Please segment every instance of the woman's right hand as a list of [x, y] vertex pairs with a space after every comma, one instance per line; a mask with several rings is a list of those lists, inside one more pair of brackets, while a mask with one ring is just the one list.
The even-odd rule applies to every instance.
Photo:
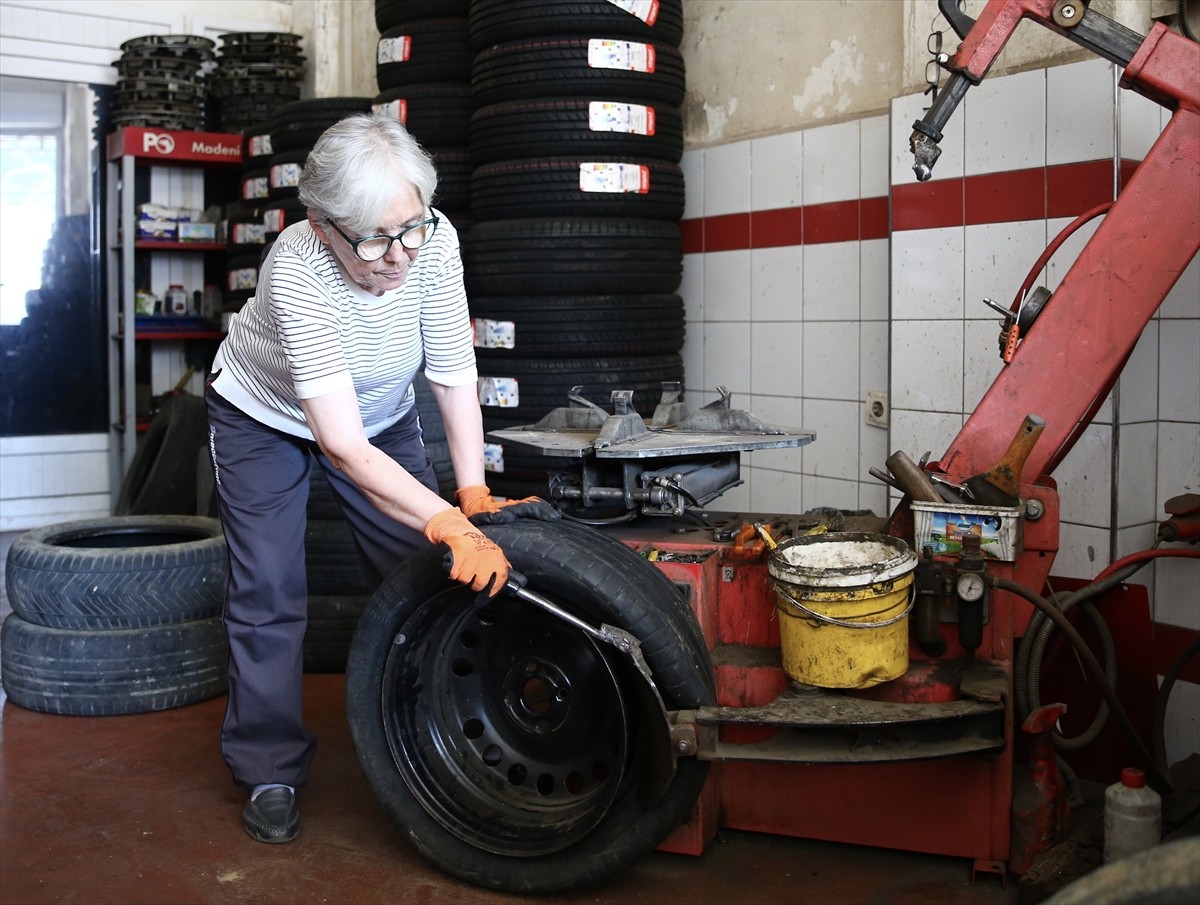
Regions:
[[450, 549], [452, 557], [450, 578], [469, 585], [476, 591], [488, 590], [488, 597], [495, 597], [507, 582], [510, 565], [501, 549], [468, 520], [459, 508], [450, 508], [441, 511], [431, 518], [425, 527], [424, 534], [431, 543], [445, 543]]

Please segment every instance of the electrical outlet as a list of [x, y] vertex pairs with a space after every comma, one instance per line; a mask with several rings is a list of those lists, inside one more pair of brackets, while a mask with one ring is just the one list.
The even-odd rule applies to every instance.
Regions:
[[866, 400], [865, 413], [866, 424], [884, 428], [888, 427], [890, 415], [890, 407], [887, 393], [880, 391], [868, 391]]

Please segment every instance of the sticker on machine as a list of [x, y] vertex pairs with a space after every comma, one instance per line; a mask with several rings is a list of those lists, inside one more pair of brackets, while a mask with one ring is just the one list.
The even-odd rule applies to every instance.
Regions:
[[608, 0], [608, 2], [634, 16], [649, 26], [653, 26], [656, 22], [659, 12], [660, 4], [659, 0]]
[[411, 49], [411, 35], [404, 35], [391, 38], [380, 38], [377, 49], [377, 64], [384, 64], [406, 62], [410, 59]]
[[375, 113], [381, 113], [389, 117], [402, 124], [407, 122], [407, 100], [402, 98], [381, 104], [372, 104], [372, 111]]
[[474, 347], [491, 349], [498, 348], [511, 349], [515, 347], [515, 323], [511, 321], [500, 321], [481, 318], [473, 318], [472, 322], [474, 330]]
[[655, 72], [656, 56], [654, 47], [644, 43], [610, 39], [593, 38], [588, 41], [588, 67], [599, 69], [620, 69], [651, 73]]
[[503, 445], [494, 443], [484, 443], [484, 465], [485, 471], [500, 473], [504, 473], [504, 466]]
[[639, 104], [604, 101], [590, 101], [589, 106], [589, 130], [593, 132], [616, 132], [651, 136], [655, 134], [656, 116], [654, 107]]
[[487, 377], [481, 376], [478, 380], [478, 393], [481, 406], [507, 408], [517, 407], [519, 403], [518, 382], [517, 378], [499, 377]]
[[650, 171], [648, 166], [639, 164], [591, 162], [580, 163], [579, 191], [595, 193], [648, 193], [650, 189]]

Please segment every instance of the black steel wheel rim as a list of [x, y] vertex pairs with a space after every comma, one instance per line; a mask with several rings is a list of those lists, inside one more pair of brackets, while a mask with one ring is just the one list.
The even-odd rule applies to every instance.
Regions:
[[393, 762], [415, 798], [446, 830], [479, 849], [502, 855], [531, 857], [559, 851], [582, 839], [601, 822], [621, 788], [629, 753], [629, 710], [621, 689], [619, 656], [564, 621], [522, 601], [505, 597], [476, 608], [472, 592], [455, 587], [429, 599], [394, 636], [382, 679], [381, 700], [383, 721]]

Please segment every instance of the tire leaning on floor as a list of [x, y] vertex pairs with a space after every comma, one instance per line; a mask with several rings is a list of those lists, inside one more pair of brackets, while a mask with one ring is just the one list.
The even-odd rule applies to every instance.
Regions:
[[218, 519], [183, 515], [150, 515], [142, 516], [118, 516], [64, 523], [26, 531], [14, 540], [7, 557], [6, 590], [14, 613], [28, 622], [47, 627], [87, 631], [151, 627], [211, 618], [221, 614], [227, 574], [227, 548]]
[[[475, 593], [447, 578], [438, 547], [416, 552], [383, 581], [360, 620], [347, 665], [346, 709], [356, 753], [371, 790], [394, 825], [429, 859], [449, 873], [477, 885], [515, 893], [557, 893], [602, 881], [651, 853], [690, 812], [707, 778], [708, 763], [683, 757], [664, 792], [643, 803], [640, 784], [649, 771], [650, 739], [630, 663], [608, 646], [594, 641], [565, 621], [508, 596], [477, 607]], [[684, 596], [655, 567], [607, 535], [576, 525], [519, 520], [517, 524], [483, 529], [534, 588], [592, 623], [622, 627], [637, 636], [667, 710], [704, 706], [714, 701], [712, 667], [700, 628]], [[544, 744], [548, 732], [554, 733], [555, 746]]]
[[201, 397], [181, 394], [167, 397], [139, 443], [119, 493], [115, 509], [116, 515], [189, 514], [195, 510], [196, 451], [206, 445], [208, 425], [205, 403]]
[[6, 618], [0, 631], [0, 680], [8, 697], [19, 706], [39, 712], [75, 716], [111, 716], [158, 711], [196, 703], [217, 696], [227, 689], [228, 642], [219, 617], [167, 625], [108, 631], [83, 631], [35, 625], [14, 614]]

